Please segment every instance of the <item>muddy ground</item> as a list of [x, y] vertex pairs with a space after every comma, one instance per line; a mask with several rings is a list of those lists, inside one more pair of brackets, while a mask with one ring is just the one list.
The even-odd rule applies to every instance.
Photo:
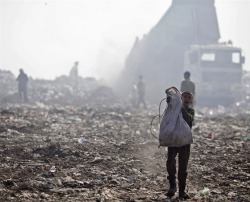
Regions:
[[[96, 107], [76, 107], [70, 106], [64, 107], [44, 105], [24, 105], [1, 106], [0, 119], [0, 149], [1, 153], [0, 176], [0, 201], [7, 201], [152, 201], [178, 201], [178, 192], [173, 199], [168, 199], [165, 195], [168, 188], [166, 168], [165, 148], [158, 148], [158, 140], [151, 135], [151, 119], [158, 113], [157, 108], [141, 109], [133, 109], [114, 105], [110, 107], [100, 105]], [[234, 115], [207, 117], [197, 114], [193, 131], [194, 141], [192, 148], [188, 171], [187, 191], [193, 197], [188, 201], [250, 201], [250, 114]]]

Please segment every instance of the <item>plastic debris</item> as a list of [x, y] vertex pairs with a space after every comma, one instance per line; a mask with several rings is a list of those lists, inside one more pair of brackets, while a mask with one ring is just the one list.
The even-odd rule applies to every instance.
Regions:
[[209, 196], [210, 194], [210, 189], [209, 188], [205, 188], [199, 192], [201, 196]]

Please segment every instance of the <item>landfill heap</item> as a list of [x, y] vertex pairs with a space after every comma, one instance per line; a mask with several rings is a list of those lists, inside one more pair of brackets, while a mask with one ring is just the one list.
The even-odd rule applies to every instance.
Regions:
[[[134, 201], [138, 202], [153, 201], [179, 201], [176, 197], [170, 200], [165, 195], [168, 189], [166, 168], [165, 147], [158, 148], [158, 141], [151, 133], [157, 137], [157, 118], [150, 124], [153, 117], [157, 113], [157, 109], [133, 109], [110, 104], [106, 106], [99, 105], [95, 107], [83, 106], [79, 107], [73, 106], [37, 105], [9, 105], [1, 108], [0, 115], [0, 195], [1, 201], [110, 201]], [[192, 146], [188, 172], [187, 189], [192, 198], [188, 201], [234, 201], [245, 202], [250, 201], [250, 113], [208, 117], [197, 114], [193, 130], [194, 142]]]
[[[90, 77], [86, 78], [78, 77], [78, 88], [76, 91], [69, 76], [63, 75], [53, 80], [35, 79], [29, 78], [27, 90], [28, 94], [28, 99], [30, 104], [42, 104], [69, 105], [80, 106], [84, 103], [88, 103], [90, 105], [103, 105], [111, 103], [118, 102], [117, 97], [111, 88], [103, 84], [99, 81], [94, 78]], [[6, 104], [10, 103], [15, 104], [20, 103], [17, 87], [17, 82], [15, 77], [11, 71], [0, 70], [0, 104]]]
[[[19, 103], [17, 93], [17, 84], [12, 73], [7, 71], [0, 71], [1, 80], [0, 131], [0, 162], [0, 201], [132, 201], [178, 201], [177, 196], [170, 200], [165, 195], [168, 189], [166, 166], [166, 152], [164, 147], [158, 148], [158, 119], [152, 119], [158, 113], [158, 106], [148, 105], [147, 109], [136, 109], [120, 101], [110, 88], [101, 84], [93, 78], [80, 78], [79, 89], [76, 95], [66, 76], [62, 76], [52, 81], [29, 79], [29, 103]], [[193, 129], [194, 142], [192, 146], [188, 174], [187, 191], [192, 197], [191, 201], [234, 201], [245, 202], [250, 200], [250, 107], [247, 99], [228, 109], [221, 106], [215, 109], [204, 108], [196, 110], [195, 125]]]

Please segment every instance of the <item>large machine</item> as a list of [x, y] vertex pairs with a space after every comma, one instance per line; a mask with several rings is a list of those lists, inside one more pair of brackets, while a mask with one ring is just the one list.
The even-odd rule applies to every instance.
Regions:
[[[197, 73], [201, 68], [193, 64], [187, 65], [186, 54], [191, 50], [203, 51], [215, 49], [216, 59], [218, 55], [221, 61], [228, 58], [230, 54], [225, 54], [230, 52], [236, 57], [234, 52], [238, 52], [240, 56], [239, 63], [234, 64], [235, 67], [238, 66], [238, 70], [232, 67], [226, 70], [236, 73], [237, 81], [233, 84], [240, 84], [241, 66], [243, 64], [240, 50], [231, 46], [227, 48], [223, 47], [219, 44], [220, 35], [217, 18], [214, 0], [172, 0], [172, 4], [157, 24], [140, 40], [137, 36], [133, 46], [126, 60], [124, 68], [116, 85], [122, 95], [128, 95], [132, 85], [137, 79], [139, 75], [143, 75], [146, 85], [146, 99], [151, 102], [158, 103], [164, 96], [165, 89], [172, 86], [179, 88], [185, 70], [191, 71], [191, 77], [195, 83], [197, 78], [197, 88], [200, 89], [202, 85], [202, 80], [200, 74], [206, 81], [205, 77], [212, 79], [212, 75], [217, 76], [217, 81], [219, 77], [223, 75], [225, 80], [227, 75], [232, 77], [233, 73], [224, 74], [226, 69], [226, 65], [223, 70], [217, 67], [218, 70], [203, 68], [201, 73]], [[215, 71], [221, 71], [221, 74], [215, 74]], [[212, 49], [210, 44], [215, 44]], [[196, 74], [198, 77], [192, 77]], [[204, 101], [201, 100], [200, 105]], [[219, 88], [212, 88], [216, 90]], [[199, 47], [198, 50], [195, 46]]]
[[244, 56], [242, 56], [242, 52], [241, 48], [233, 47], [230, 41], [229, 43], [216, 44], [212, 45], [194, 45], [190, 46], [190, 49], [186, 51], [185, 56], [184, 70], [192, 71], [192, 77], [196, 84], [197, 106], [207, 106], [212, 107], [220, 105], [228, 106], [242, 99], [242, 97], [244, 94], [244, 87], [242, 83], [243, 70], [242, 66], [245, 60]]

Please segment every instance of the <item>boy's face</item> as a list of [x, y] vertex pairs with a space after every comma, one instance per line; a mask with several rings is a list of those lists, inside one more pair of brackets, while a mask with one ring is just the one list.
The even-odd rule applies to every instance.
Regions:
[[193, 99], [192, 95], [188, 93], [184, 93], [182, 96], [182, 100], [184, 107], [188, 107], [192, 104], [193, 100]]

